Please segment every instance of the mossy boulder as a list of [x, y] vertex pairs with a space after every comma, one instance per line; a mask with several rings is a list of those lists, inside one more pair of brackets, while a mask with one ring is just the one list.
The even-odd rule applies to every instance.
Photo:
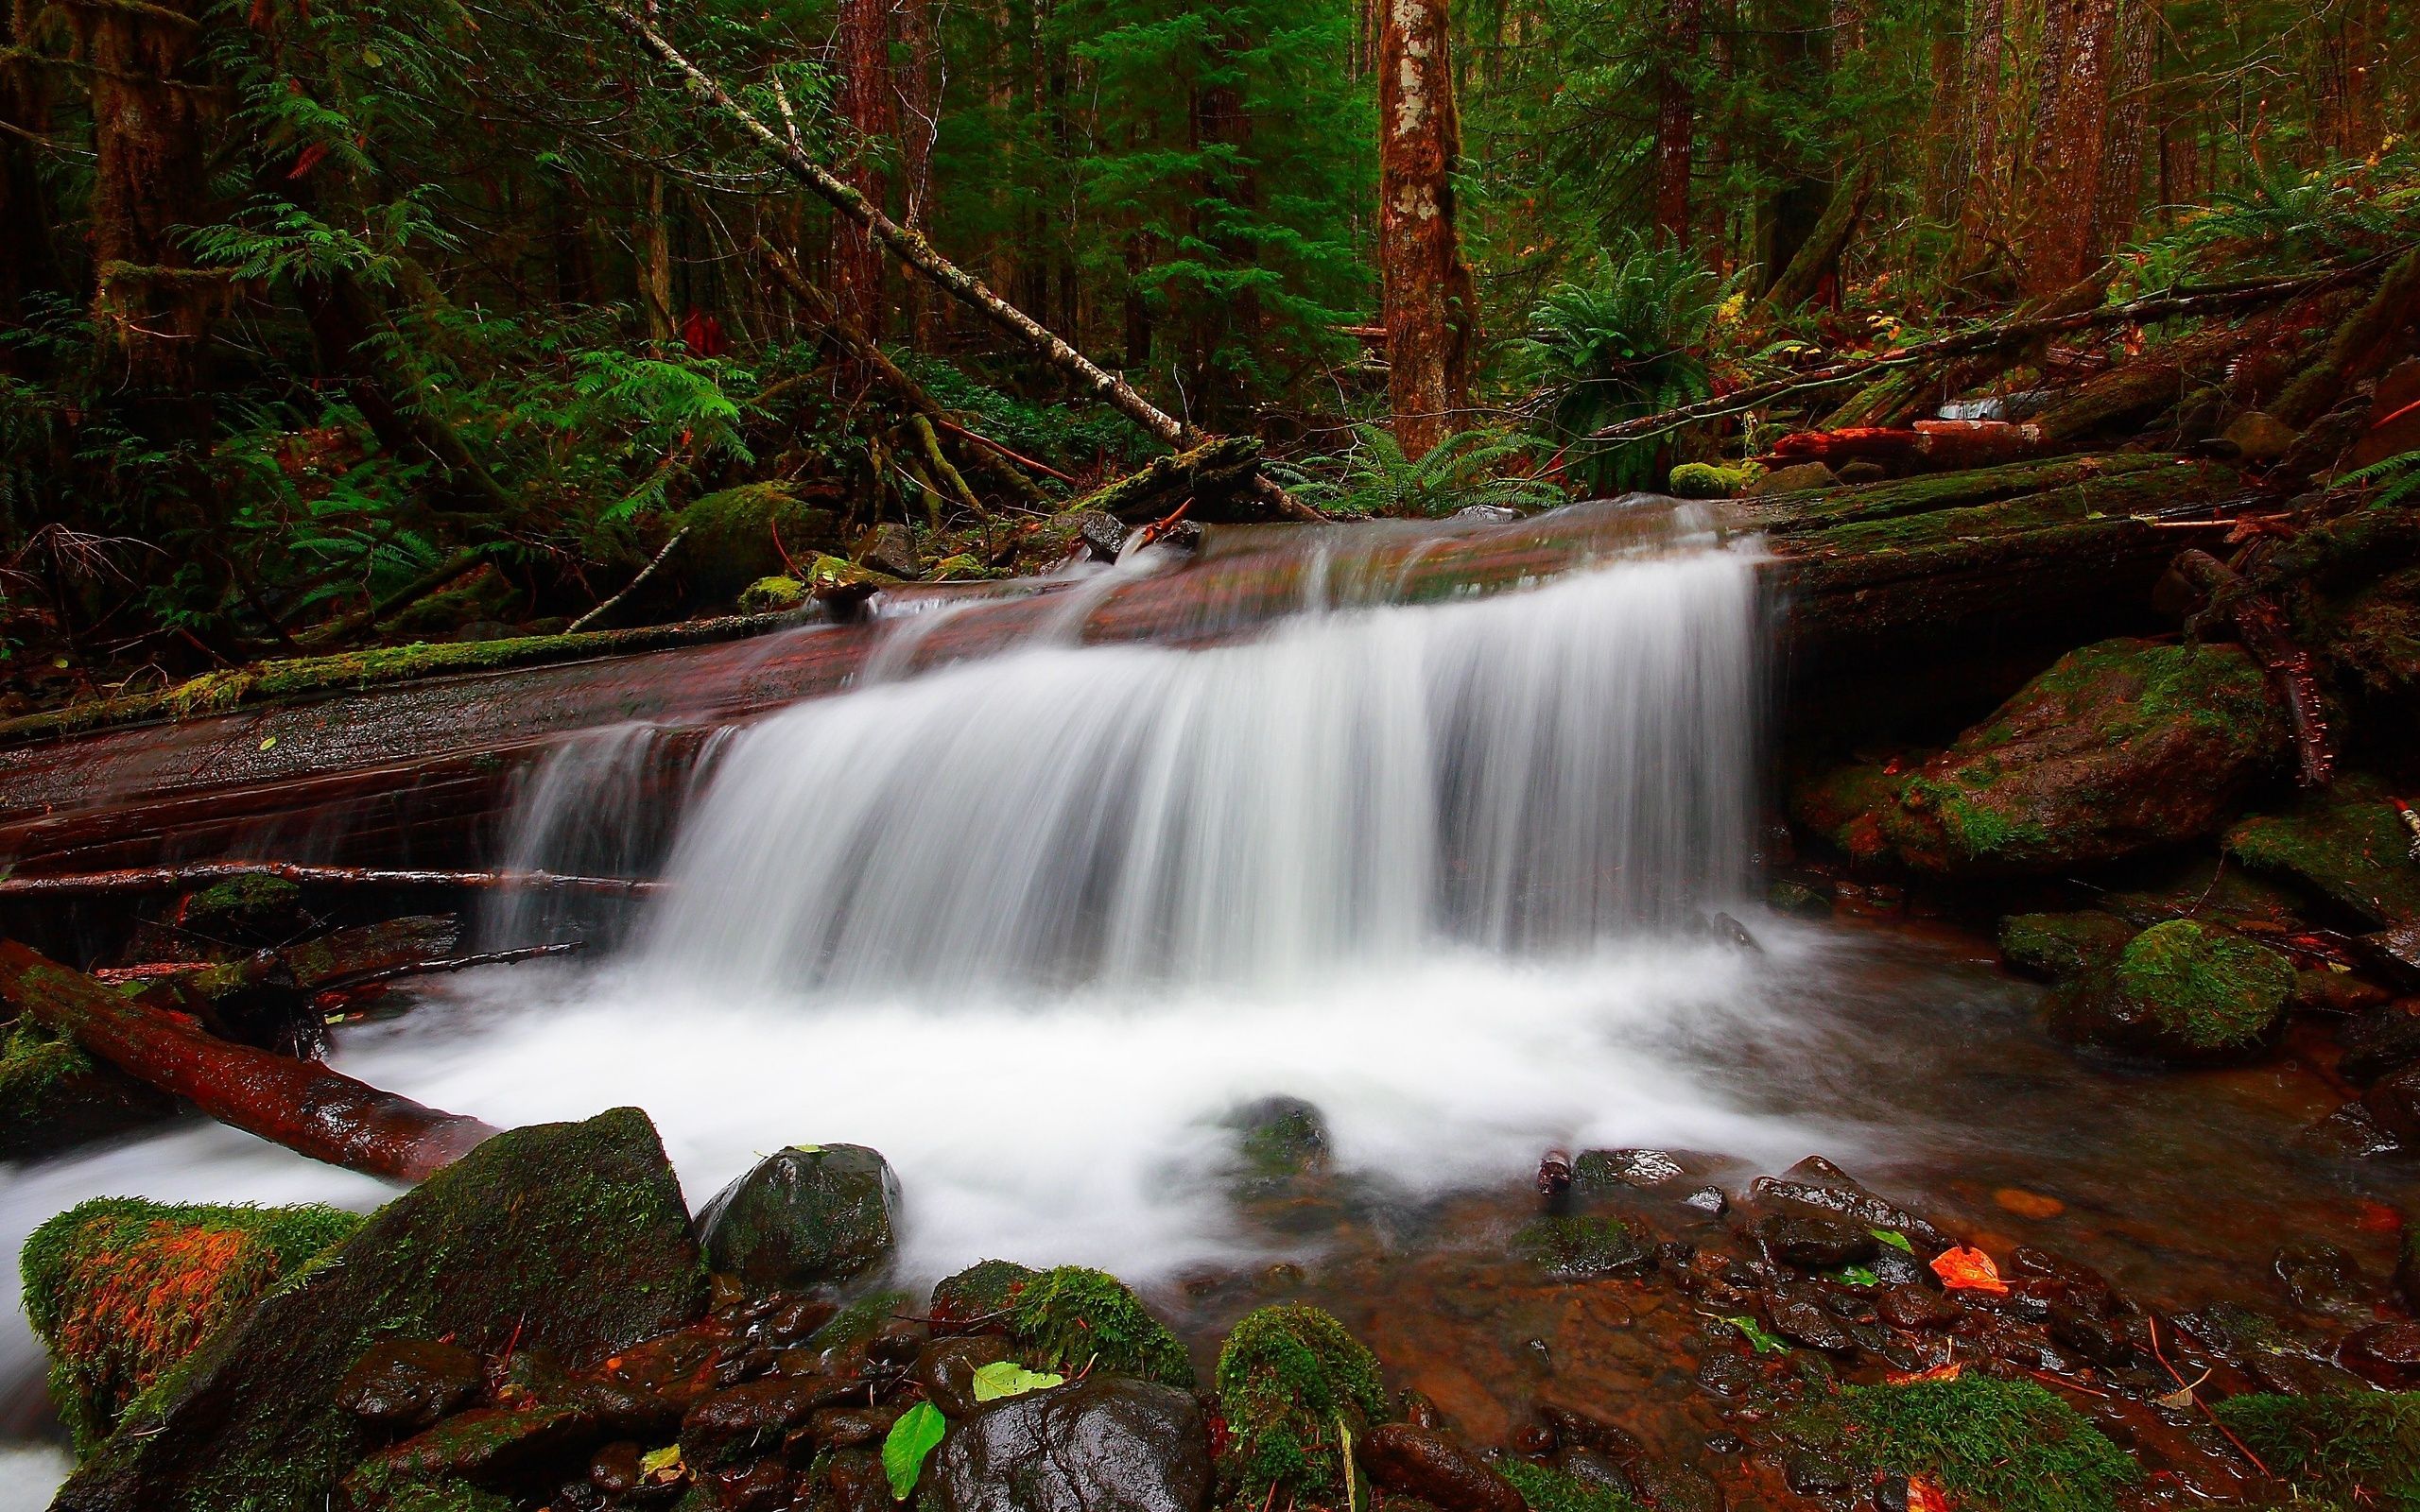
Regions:
[[2290, 877], [2298, 884], [2378, 925], [2391, 927], [2420, 919], [2420, 866], [2410, 858], [2413, 837], [2390, 801], [2387, 785], [2370, 774], [2346, 773], [2327, 789], [2306, 793], [2279, 812], [2247, 816], [2229, 829], [2224, 839], [2228, 853], [2248, 866]]
[[1359, 1435], [1388, 1413], [1378, 1360], [1330, 1314], [1303, 1304], [1261, 1307], [1237, 1322], [1221, 1350], [1215, 1382], [1229, 1436], [1218, 1474], [1222, 1502], [1249, 1505], [1342, 1506], [1349, 1497], [1368, 1505], [1366, 1493], [1352, 1489], [1354, 1472], [1344, 1435]]
[[1862, 1469], [1927, 1476], [1947, 1492], [1953, 1503], [2007, 1512], [2116, 1512], [2121, 1493], [2142, 1481], [2140, 1467], [2075, 1410], [2037, 1383], [1993, 1379], [1971, 1370], [1954, 1379], [1850, 1387], [1793, 1421], [1792, 1433]]
[[2182, 919], [2156, 925], [2133, 938], [2109, 966], [2080, 978], [2062, 990], [2053, 1006], [2053, 1026], [2071, 1040], [2181, 1062], [2219, 1062], [2246, 1058], [2268, 1047], [2281, 1026], [2296, 978], [2288, 958], [2243, 936]]
[[93, 1058], [78, 1046], [22, 1020], [0, 1031], [0, 1160], [54, 1154], [74, 1143], [168, 1118], [175, 1112], [175, 1100]]
[[1531, 1512], [1644, 1512], [1641, 1503], [1623, 1490], [1593, 1481], [1584, 1481], [1564, 1469], [1509, 1457], [1498, 1464], [1498, 1470], [1512, 1484]]
[[1594, 1215], [1551, 1215], [1531, 1221], [1513, 1234], [1512, 1250], [1516, 1255], [1553, 1277], [1567, 1280], [1582, 1280], [1643, 1269], [1652, 1263], [1652, 1248], [1633, 1226], [1615, 1216]]
[[1042, 1273], [1029, 1267], [1003, 1260], [987, 1260], [937, 1282], [927, 1308], [932, 1316], [946, 1323], [962, 1325], [987, 1319], [1005, 1319], [1019, 1288]]
[[791, 486], [778, 482], [757, 482], [710, 493], [691, 502], [676, 518], [673, 528], [686, 532], [678, 558], [696, 593], [712, 602], [729, 602], [753, 582], [786, 572], [789, 560], [837, 547], [838, 520], [831, 510], [803, 499]]
[[2362, 1392], [2311, 1396], [2247, 1395], [2221, 1402], [2213, 1410], [2220, 1420], [2301, 1497], [2350, 1507], [2385, 1508], [2396, 1512], [2420, 1512], [2420, 1393]]
[[544, 1349], [582, 1369], [634, 1343], [699, 1320], [705, 1309], [705, 1280], [678, 1184], [646, 1115], [625, 1108], [581, 1123], [530, 1125], [501, 1134], [382, 1209], [345, 1240], [289, 1276], [127, 1406], [119, 1429], [87, 1458], [58, 1496], [57, 1512], [320, 1512], [342, 1477], [375, 1445], [375, 1430], [338, 1403], [339, 1385], [369, 1347], [397, 1337], [443, 1338], [484, 1355]]
[[2288, 726], [2256, 664], [2232, 645], [2170, 645], [2119, 639], [2071, 652], [2023, 689], [1991, 717], [1909, 778], [1881, 824], [1886, 837], [1911, 868], [1949, 876], [2038, 873], [2102, 863], [2212, 833], [2253, 781], [2275, 765], [2287, 747]]
[[919, 1505], [945, 1512], [1206, 1512], [1213, 1482], [1209, 1437], [1200, 1404], [1190, 1391], [1111, 1375], [1095, 1375], [1057, 1388], [1038, 1390], [983, 1404], [951, 1428], [926, 1467]]
[[1840, 486], [1841, 480], [1825, 463], [1812, 461], [1779, 468], [1767, 472], [1748, 483], [1739, 491], [1739, 497], [1753, 498], [1829, 489]]
[[807, 585], [799, 577], [777, 575], [759, 578], [739, 593], [736, 608], [743, 613], [781, 612], [800, 609], [808, 601]]
[[1224, 1125], [1235, 1131], [1241, 1176], [1264, 1181], [1278, 1181], [1324, 1170], [1332, 1157], [1331, 1143], [1324, 1117], [1315, 1106], [1297, 1097], [1272, 1096], [1253, 1102], [1228, 1115]]
[[53, 1399], [80, 1452], [106, 1438], [125, 1406], [222, 1325], [315, 1256], [359, 1228], [360, 1215], [330, 1208], [169, 1205], [130, 1198], [94, 1198], [43, 1223], [29, 1236], [21, 1254], [25, 1310], [52, 1359], [49, 1381]]
[[1888, 859], [1892, 849], [1883, 829], [1883, 817], [1895, 807], [1908, 774], [1879, 763], [1856, 761], [1806, 774], [1790, 783], [1788, 798], [1791, 817], [1854, 863], [1869, 865]]
[[852, 554], [854, 561], [863, 567], [900, 579], [914, 579], [922, 575], [922, 565], [914, 536], [907, 526], [892, 522], [874, 525], [861, 535]]
[[1667, 488], [1672, 497], [1689, 500], [1716, 500], [1732, 498], [1756, 475], [1746, 467], [1732, 467], [1704, 463], [1684, 463], [1671, 468]]
[[1178, 1387], [1191, 1387], [1196, 1376], [1186, 1349], [1123, 1282], [1102, 1271], [1080, 1266], [1060, 1266], [1013, 1283], [1009, 1299], [1009, 1333], [1041, 1367], [1072, 1375], [1096, 1368]]
[[713, 1269], [765, 1291], [794, 1289], [851, 1280], [885, 1264], [895, 1246], [894, 1214], [901, 1196], [897, 1177], [880, 1152], [859, 1144], [795, 1145], [769, 1156], [724, 1188], [700, 1213], [699, 1224], [707, 1262]]
[[2003, 917], [1998, 927], [1998, 943], [2004, 960], [2011, 969], [2054, 982], [2065, 982], [2111, 964], [2139, 931], [2125, 920], [2095, 910], [2062, 914], [2040, 913]]

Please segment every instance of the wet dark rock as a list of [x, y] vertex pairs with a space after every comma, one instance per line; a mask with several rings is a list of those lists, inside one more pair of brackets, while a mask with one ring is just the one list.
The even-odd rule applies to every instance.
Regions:
[[717, 1194], [700, 1214], [699, 1225], [710, 1266], [760, 1287], [796, 1288], [850, 1280], [885, 1263], [894, 1244], [893, 1213], [900, 1197], [896, 1177], [879, 1152], [856, 1144], [793, 1146], [765, 1159]]
[[477, 1356], [455, 1345], [417, 1339], [397, 1339], [372, 1346], [347, 1373], [337, 1388], [337, 1402], [355, 1416], [389, 1428], [408, 1432], [424, 1429], [468, 1405], [482, 1387], [482, 1368]]
[[2305, 969], [2297, 971], [2290, 1001], [2295, 1012], [2345, 1020], [2387, 1005], [2394, 995], [2352, 971], [2327, 969]]
[[1748, 1447], [1745, 1441], [1736, 1435], [1726, 1431], [1718, 1431], [1705, 1438], [1705, 1447], [1711, 1452], [1726, 1456], [1740, 1453]]
[[457, 1480], [490, 1488], [554, 1483], [582, 1467], [606, 1435], [594, 1418], [574, 1409], [539, 1407], [525, 1411], [480, 1407], [459, 1414], [368, 1459], [354, 1479], [369, 1485], [383, 1477], [422, 1482]]
[[2393, 1388], [2407, 1388], [2420, 1383], [2420, 1323], [2405, 1321], [2373, 1325], [2345, 1337], [2339, 1349], [2339, 1360], [2344, 1366], [2377, 1385]]
[[1805, 1269], [1826, 1270], [1861, 1263], [1875, 1257], [1880, 1244], [1867, 1228], [1826, 1217], [1773, 1214], [1757, 1221], [1751, 1235], [1776, 1261]]
[[2245, 1059], [2267, 1050], [2282, 1028], [2295, 972], [2286, 957], [2243, 936], [2180, 919], [2156, 925], [2134, 938], [2112, 965], [2066, 985], [2054, 999], [2051, 1021], [2054, 1029], [2068, 1040], [2183, 1063], [2217, 1063]]
[[862, 1401], [864, 1385], [827, 1378], [779, 1378], [732, 1386], [710, 1394], [691, 1407], [680, 1424], [679, 1438], [684, 1460], [694, 1467], [709, 1468], [778, 1450], [790, 1430], [805, 1424], [819, 1410], [854, 1396]]
[[2360, 1102], [2380, 1129], [2404, 1143], [2420, 1141], [2420, 1065], [2411, 1065], [2395, 1072], [2372, 1084], [2363, 1093]]
[[1376, 1486], [1421, 1499], [1443, 1512], [1528, 1512], [1520, 1492], [1474, 1452], [1441, 1432], [1402, 1423], [1387, 1423], [1371, 1428], [1357, 1444], [1357, 1457]]
[[866, 1342], [867, 1357], [885, 1366], [906, 1366], [914, 1361], [931, 1336], [930, 1326], [920, 1319], [893, 1316], [885, 1319]]
[[2092, 1363], [2106, 1366], [2121, 1366], [2132, 1362], [2137, 1352], [2123, 1328], [2107, 1318], [2071, 1306], [2053, 1305], [2048, 1324], [2048, 1335], [2055, 1343]]
[[337, 1401], [340, 1383], [372, 1343], [392, 1335], [448, 1339], [481, 1355], [503, 1355], [509, 1344], [553, 1349], [579, 1367], [700, 1317], [706, 1295], [685, 1207], [652, 1126], [637, 1109], [620, 1109], [579, 1124], [533, 1125], [499, 1135], [377, 1211], [349, 1239], [203, 1342], [165, 1388], [147, 1397], [123, 1431], [88, 1457], [59, 1495], [59, 1512], [220, 1512], [225, 1486], [240, 1483], [261, 1504], [319, 1505], [384, 1434]]
[[1077, 540], [1094, 561], [1115, 562], [1122, 550], [1128, 535], [1128, 527], [1110, 514], [1096, 510], [1086, 510], [1078, 515]]
[[1876, 1299], [1877, 1310], [1883, 1320], [1897, 1328], [1911, 1330], [1945, 1328], [1956, 1322], [1962, 1314], [1962, 1308], [1943, 1294], [1919, 1285], [1889, 1285], [1878, 1292]]
[[1019, 1289], [1042, 1274], [1020, 1263], [989, 1259], [942, 1280], [934, 1288], [927, 1311], [937, 1320], [956, 1325], [981, 1323], [1005, 1332], [1012, 1299]]
[[716, 1512], [770, 1512], [789, 1504], [796, 1471], [779, 1459], [766, 1459], [708, 1472], [700, 1482], [706, 1489]]
[[1010, 1341], [995, 1334], [932, 1340], [918, 1354], [912, 1376], [929, 1399], [944, 1415], [954, 1418], [966, 1417], [976, 1410], [975, 1375], [981, 1366], [1010, 1358]]
[[2273, 767], [2287, 747], [2287, 723], [2259, 666], [2235, 645], [2115, 640], [2072, 651], [1905, 782], [1880, 827], [1902, 857], [1918, 870], [1954, 876], [2052, 872], [2113, 860], [2211, 833], [2254, 780]]
[[927, 1464], [926, 1478], [940, 1512], [1198, 1512], [1209, 1503], [1212, 1479], [1208, 1435], [1198, 1404], [1190, 1392], [1121, 1377], [1096, 1377], [1079, 1383], [991, 1402], [956, 1423]]
[[1582, 1280], [1650, 1268], [1654, 1253], [1634, 1226], [1619, 1219], [1601, 1215], [1550, 1216], [1532, 1221], [1514, 1233], [1513, 1251], [1550, 1275], [1564, 1280]]
[[1710, 1216], [1720, 1217], [1728, 1211], [1729, 1203], [1726, 1195], [1720, 1187], [1710, 1185], [1694, 1189], [1682, 1199], [1682, 1205]]
[[864, 1448], [881, 1444], [900, 1414], [894, 1407], [829, 1407], [819, 1410], [810, 1417], [809, 1429], [815, 1443], [821, 1448], [844, 1449]]
[[1858, 1324], [1873, 1324], [1879, 1316], [1877, 1304], [1870, 1293], [1846, 1287], [1824, 1287], [1814, 1292], [1813, 1297], [1824, 1310], [1844, 1322]]
[[1935, 1283], [1936, 1280], [1928, 1269], [1908, 1253], [1891, 1246], [1882, 1246], [1867, 1266], [1876, 1276], [1877, 1282], [1886, 1286], [1919, 1286]]
[[813, 1512], [890, 1512], [895, 1504], [891, 1500], [887, 1476], [877, 1454], [868, 1451], [843, 1451], [818, 1456], [804, 1489], [804, 1505]]
[[2132, 1308], [2104, 1276], [2092, 1268], [2034, 1246], [2017, 1246], [2010, 1253], [2008, 1270], [2016, 1284], [2048, 1283], [2050, 1297], [2102, 1315]]
[[1584, 1149], [1572, 1163], [1575, 1184], [1584, 1193], [1600, 1194], [1626, 1188], [1647, 1190], [1679, 1180], [1688, 1175], [1688, 1168], [1677, 1155], [1660, 1149]]
[[1955, 1241], [1924, 1218], [1868, 1191], [1833, 1163], [1816, 1157], [1802, 1161], [1781, 1177], [1760, 1177], [1752, 1184], [1752, 1194], [1760, 1200], [1815, 1210], [1841, 1217], [1870, 1228], [1897, 1232], [1910, 1241], [1918, 1256], [1930, 1257], [1953, 1246]]
[[1856, 1347], [1853, 1339], [1838, 1320], [1823, 1306], [1808, 1296], [1793, 1293], [1769, 1297], [1766, 1310], [1772, 1332], [1791, 1342], [1829, 1352], [1852, 1353]]
[[1656, 1512], [1723, 1512], [1726, 1501], [1718, 1483], [1691, 1465], [1668, 1460], [1641, 1457], [1628, 1466], [1645, 1503]]
[[2348, 1079], [2363, 1084], [2420, 1063], [2420, 998], [2410, 998], [2368, 1009], [2340, 1026], [2336, 1034], [2342, 1053], [2338, 1070]]
[[1741, 922], [1727, 913], [1718, 912], [1711, 916], [1709, 922], [1711, 931], [1715, 938], [1737, 949], [1758, 954], [1762, 953], [1761, 945]]
[[2382, 927], [2391, 928], [2420, 919], [2420, 869], [2409, 862], [2410, 834], [2391, 802], [2389, 785], [2368, 773], [2345, 773], [2327, 788], [2302, 792], [2283, 813], [2248, 816], [2227, 831], [2226, 845], [2231, 855], [2250, 866], [2288, 875]]
[[633, 1441], [622, 1440], [608, 1444], [596, 1452], [590, 1463], [589, 1485], [608, 1497], [621, 1497], [629, 1495], [640, 1486], [645, 1473], [641, 1463], [644, 1452], [641, 1445]]
[[860, 539], [853, 555], [856, 564], [899, 578], [911, 579], [921, 576], [922, 569], [912, 533], [905, 526], [892, 522], [873, 526]]
[[1627, 1497], [1634, 1498], [1639, 1494], [1637, 1486], [1615, 1460], [1601, 1452], [1585, 1448], [1565, 1451], [1557, 1461], [1558, 1468], [1576, 1481]]
[[2383, 931], [2355, 936], [2353, 946], [2364, 963], [2383, 980], [2408, 991], [2420, 987], [2420, 920], [2412, 920]]
[[2372, 1315], [2375, 1289], [2362, 1275], [2358, 1263], [2341, 1247], [2325, 1243], [2297, 1241], [2280, 1247], [2273, 1260], [2273, 1270], [2293, 1303], [2307, 1312], [2330, 1316], [2365, 1319]]
[[1324, 1118], [1314, 1105], [1294, 1097], [1275, 1096], [1255, 1101], [1229, 1115], [1223, 1123], [1238, 1134], [1237, 1148], [1245, 1176], [1273, 1181], [1325, 1170], [1331, 1157], [1330, 1140]]
[[1802, 1446], [1792, 1448], [1785, 1453], [1782, 1466], [1785, 1482], [1792, 1492], [1808, 1497], [1838, 1497], [1847, 1495], [1856, 1486], [1859, 1478], [1857, 1471], [1839, 1460], [1815, 1449]]
[[830, 1321], [838, 1310], [837, 1303], [821, 1297], [787, 1297], [779, 1294], [771, 1299], [779, 1304], [766, 1314], [758, 1325], [765, 1342], [777, 1348], [803, 1342]]
[[2001, 919], [1997, 939], [2004, 961], [2011, 970], [2054, 982], [2065, 982], [2110, 965], [2138, 931], [2135, 926], [2113, 915], [2097, 911], [2063, 914], [2025, 914]]
[[1455, 510], [1446, 518], [1470, 522], [1495, 523], [1508, 523], [1521, 518], [1520, 511], [1506, 506], [1475, 504]]
[[1778, 878], [1768, 885], [1766, 903], [1776, 912], [1798, 917], [1828, 918], [1832, 910], [1830, 896], [1802, 883]]
[[1701, 1387], [1715, 1396], [1727, 1399], [1741, 1397], [1762, 1382], [1765, 1372], [1751, 1355], [1725, 1352], [1709, 1354], [1701, 1362], [1696, 1372], [1696, 1380]]
[[1594, 1415], [1563, 1404], [1541, 1402], [1536, 1408], [1540, 1419], [1552, 1429], [1558, 1441], [1564, 1446], [1594, 1450], [1625, 1464], [1644, 1452], [1644, 1445], [1629, 1432]]

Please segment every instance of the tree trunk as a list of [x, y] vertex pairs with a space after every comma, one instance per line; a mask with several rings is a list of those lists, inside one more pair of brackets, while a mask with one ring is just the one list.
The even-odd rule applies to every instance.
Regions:
[[[843, 167], [843, 179], [870, 206], [885, 205], [889, 188], [877, 154], [897, 136], [890, 47], [889, 9], [885, 0], [839, 0], [836, 35], [838, 80], [834, 109], [848, 132], [850, 155]], [[875, 340], [882, 339], [887, 325], [882, 289], [884, 258], [867, 226], [846, 216], [835, 219], [831, 252], [832, 284], [840, 313]]]
[[1961, 227], [1965, 257], [1971, 264], [1999, 232], [2001, 212], [2000, 128], [2004, 0], [1970, 0], [1965, 86], [1968, 111], [1968, 163]]
[[2048, 295], [2085, 276], [2102, 252], [2092, 211], [2100, 204], [2118, 0], [2045, 0], [2042, 60], [2029, 169], [2023, 187], [2025, 198], [2020, 284], [2029, 295]]
[[2115, 77], [2094, 218], [2095, 241], [2102, 249], [2120, 247], [2132, 236], [2139, 211], [2154, 66], [2162, 36], [2164, 0], [2124, 0], [2117, 29]]
[[1767, 311], [1775, 314], [1787, 313], [1816, 295], [1827, 278], [1833, 277], [1878, 177], [1873, 169], [1864, 169], [1841, 180], [1819, 222], [1765, 295]]
[[1693, 77], [1702, 36], [1701, 0], [1664, 0], [1662, 33], [1655, 60], [1654, 87], [1656, 105], [1653, 171], [1653, 222], [1659, 236], [1681, 248], [1690, 245], [1691, 168], [1695, 145], [1696, 107]]
[[[934, 26], [932, 0], [900, 0], [898, 26], [903, 55], [897, 66], [898, 125], [903, 180], [902, 226], [912, 232], [923, 232], [930, 213], [932, 155], [938, 138], [940, 50]], [[930, 351], [935, 341], [931, 305], [922, 285], [911, 279], [903, 292], [909, 330], [918, 348]]]
[[1464, 406], [1472, 302], [1470, 271], [1461, 260], [1451, 176], [1460, 151], [1460, 133], [1448, 53], [1449, 24], [1445, 0], [1384, 0], [1378, 47], [1380, 141], [1379, 259], [1394, 437], [1408, 455], [1419, 458], [1455, 427], [1453, 417]]

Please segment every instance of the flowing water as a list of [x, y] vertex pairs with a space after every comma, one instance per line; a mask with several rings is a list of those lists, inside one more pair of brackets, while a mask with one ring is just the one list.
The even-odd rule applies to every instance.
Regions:
[[[583, 929], [613, 944], [590, 956], [435, 981], [408, 1015], [343, 1031], [336, 1064], [375, 1084], [508, 1125], [636, 1103], [654, 1115], [694, 1203], [781, 1144], [850, 1140], [882, 1148], [905, 1183], [904, 1269], [928, 1279], [986, 1256], [1101, 1264], [1173, 1297], [1207, 1296], [1187, 1321], [1217, 1326], [1216, 1281], [1277, 1262], [1384, 1286], [1374, 1266], [1502, 1226], [1545, 1146], [1650, 1145], [1715, 1151], [1770, 1171], [1816, 1150], [1952, 1201], [1976, 1179], [2066, 1182], [2084, 1213], [2117, 1210], [2124, 1182], [2163, 1212], [2193, 1211], [2213, 1149], [2229, 1151], [2235, 1192], [2280, 1201], [2311, 1177], [2280, 1151], [2283, 1128], [2325, 1106], [2312, 1087], [2260, 1072], [2179, 1126], [2183, 1078], [2141, 1084], [2080, 1068], [2030, 1027], [2028, 989], [1999, 980], [1974, 947], [1789, 922], [1748, 907], [1764, 695], [1754, 542], [1719, 541], [1694, 516], [1651, 517], [1636, 547], [1582, 575], [1491, 597], [1401, 607], [1349, 557], [1320, 558], [1301, 612], [1249, 639], [1208, 633], [1179, 645], [1077, 646], [1074, 615], [1021, 649], [909, 677], [906, 655], [877, 663], [862, 686], [715, 736], [686, 774], [697, 742], [639, 727], [579, 736], [529, 781], [510, 850], [518, 865], [661, 871], [673, 886], [626, 929], [510, 899], [485, 923], [498, 945]], [[213, 1125], [188, 1125], [0, 1176], [0, 1246], [85, 1194], [374, 1204], [382, 1189]], [[1274, 1094], [1322, 1108], [1359, 1216], [1305, 1228], [1239, 1210], [1227, 1193], [1236, 1108]], [[2183, 1263], [2142, 1224], [2071, 1241], [2114, 1268]], [[2342, 1182], [2300, 1215], [2314, 1231], [2359, 1230], [2358, 1194]], [[0, 1339], [0, 1380], [31, 1381], [34, 1348], [15, 1322]], [[1747, 919], [1761, 946], [1743, 950], [1705, 922], [1720, 909]], [[2242, 1257], [2202, 1229], [2211, 1274]], [[1979, 1132], [1976, 1108], [2022, 1122]]]

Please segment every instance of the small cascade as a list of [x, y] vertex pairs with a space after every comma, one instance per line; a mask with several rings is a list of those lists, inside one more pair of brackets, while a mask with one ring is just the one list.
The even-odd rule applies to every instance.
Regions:
[[[698, 731], [634, 723], [581, 732], [563, 741], [523, 778], [503, 851], [503, 870], [604, 876], [645, 876], [659, 869], [692, 783], [711, 770], [723, 733], [701, 737]], [[628, 907], [619, 902], [558, 891], [506, 888], [487, 899], [479, 922], [480, 937], [492, 950], [611, 935], [625, 919]]]

